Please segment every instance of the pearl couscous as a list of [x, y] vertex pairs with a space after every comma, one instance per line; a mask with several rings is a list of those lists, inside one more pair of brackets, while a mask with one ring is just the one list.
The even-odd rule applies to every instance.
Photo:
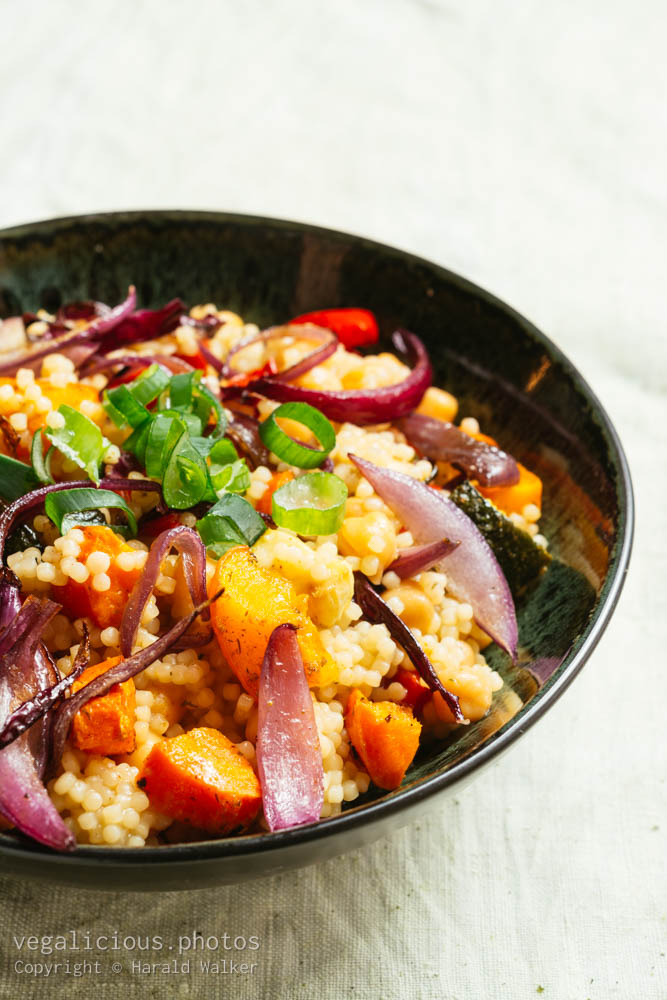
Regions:
[[[41, 311], [25, 329], [26, 364], [0, 379], [0, 452], [23, 468], [32, 491], [63, 481], [89, 490], [122, 476], [119, 507], [111, 506], [108, 491], [86, 509], [58, 507], [60, 492], [19, 514], [7, 536], [4, 564], [19, 588], [20, 599], [57, 602], [41, 636], [55, 678], [80, 674], [78, 655], [88, 648], [86, 671], [138, 657], [196, 605], [183, 551], [165, 550], [129, 633], [127, 619], [161, 532], [182, 528], [203, 538], [211, 623], [201, 616], [198, 641], [187, 645], [198, 624], [146, 666], [81, 708], [99, 730], [87, 744], [74, 724], [42, 777], [51, 803], [76, 843], [132, 848], [233, 831], [235, 823], [200, 824], [155, 789], [155, 760], [193, 732], [216, 733], [250, 783], [263, 784], [257, 679], [243, 666], [243, 643], [230, 653], [231, 624], [220, 624], [226, 594], [216, 600], [213, 591], [230, 551], [250, 550], [249, 572], [265, 575], [267, 608], [274, 579], [286, 590], [299, 636], [307, 631], [320, 658], [318, 672], [308, 675], [321, 769], [320, 819], [335, 815], [364, 796], [372, 783], [395, 788], [411, 761], [383, 783], [379, 751], [355, 710], [360, 704], [370, 727], [374, 706], [414, 742], [445, 739], [456, 726], [482, 720], [503, 682], [483, 656], [491, 639], [470, 600], [466, 600], [445, 555], [407, 575], [400, 570], [424, 542], [362, 471], [365, 463], [448, 493], [464, 477], [459, 466], [417, 451], [402, 428], [386, 420], [356, 422], [352, 405], [348, 421], [330, 417], [331, 443], [325, 450], [319, 423], [305, 424], [314, 436], [291, 449], [305, 428], [295, 417], [258, 436], [283, 398], [262, 390], [277, 373], [304, 362], [316, 344], [329, 344], [321, 327], [289, 326], [265, 335], [238, 316], [209, 304], [178, 312], [172, 327], [155, 340], [99, 352], [81, 364], [60, 340], [48, 351], [55, 316]], [[358, 354], [342, 336], [321, 360], [294, 377], [294, 386], [321, 394], [378, 393], [407, 379], [411, 369], [392, 353]], [[315, 505], [324, 527], [313, 531], [314, 520], [289, 521], [300, 476], [331, 477], [341, 497], [332, 516], [321, 499]], [[157, 409], [170, 392], [171, 412], [161, 410], [163, 435], [185, 414], [179, 466], [163, 451], [163, 469], [136, 445], [141, 426], [157, 434]], [[540, 530], [541, 493], [529, 492], [496, 509], [540, 551], [547, 546]], [[416, 413], [451, 426], [459, 409], [454, 394], [426, 385], [415, 403]], [[257, 535], [245, 535], [232, 514], [212, 518], [211, 507], [231, 497], [250, 506]], [[429, 680], [390, 623], [395, 620], [408, 629], [432, 666]], [[360, 580], [385, 602], [385, 618], [373, 618], [359, 597]], [[214, 487], [214, 496], [182, 498], [203, 466]], [[270, 828], [259, 796], [254, 812], [238, 826], [251, 832]], [[151, 377], [158, 367], [158, 394], [133, 395], [138, 379]], [[472, 441], [483, 437], [476, 419], [464, 415], [457, 428]], [[211, 449], [206, 435], [214, 419], [229, 430]], [[98, 476], [84, 453], [87, 434], [97, 445]], [[77, 689], [78, 679], [51, 707], [58, 712]], [[124, 712], [131, 730], [120, 737], [112, 728]], [[63, 324], [83, 331], [99, 314]], [[447, 690], [461, 711], [458, 720], [437, 685]], [[0, 811], [22, 828], [3, 798]], [[20, 501], [21, 493], [4, 497], [7, 510]], [[246, 614], [261, 618], [263, 610], [249, 604]], [[253, 443], [240, 432], [254, 429]], [[86, 422], [75, 426], [72, 410]]]

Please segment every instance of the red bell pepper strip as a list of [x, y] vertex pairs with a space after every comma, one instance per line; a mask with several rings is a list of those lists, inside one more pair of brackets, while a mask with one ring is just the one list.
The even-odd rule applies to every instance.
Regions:
[[142, 533], [151, 537], [156, 537], [165, 531], [181, 525], [181, 520], [179, 515], [175, 513], [169, 512], [170, 513], [146, 520], [141, 527]]
[[173, 356], [189, 364], [194, 369], [199, 369], [205, 374], [208, 370], [208, 363], [201, 353], [199, 351], [193, 355], [188, 355], [180, 353], [175, 353]]
[[415, 715], [419, 715], [425, 703], [431, 695], [431, 691], [421, 679], [417, 673], [407, 670], [404, 668], [400, 668], [392, 678], [392, 681], [396, 681], [406, 688], [406, 694], [401, 701], [401, 704], [412, 709]]
[[345, 348], [353, 348], [378, 342], [379, 334], [378, 323], [373, 313], [368, 310], [360, 308], [336, 308], [315, 311], [301, 315], [290, 321], [290, 325], [311, 323], [330, 330], [334, 332]]
[[132, 382], [135, 379], [150, 366], [145, 364], [132, 365], [127, 371], [122, 374], [117, 374], [112, 377], [108, 383], [107, 389], [111, 389], [120, 385]]
[[244, 387], [248, 385], [256, 379], [276, 374], [278, 370], [275, 360], [271, 358], [260, 368], [247, 373], [238, 373], [231, 376], [225, 380], [225, 387], [233, 386], [240, 387]]

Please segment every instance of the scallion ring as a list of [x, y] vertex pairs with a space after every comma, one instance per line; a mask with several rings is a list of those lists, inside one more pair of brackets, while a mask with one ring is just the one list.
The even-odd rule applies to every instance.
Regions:
[[[335, 446], [336, 436], [331, 422], [318, 410], [307, 403], [299, 402], [288, 402], [276, 408], [259, 427], [260, 437], [265, 446], [281, 460], [287, 464], [306, 469], [316, 468], [322, 464]], [[307, 446], [293, 439], [278, 426], [277, 419], [289, 418], [308, 428], [316, 438], [320, 445], [319, 449]]]
[[331, 535], [338, 531], [342, 524], [345, 516], [345, 506], [348, 494], [346, 485], [339, 477], [331, 473], [316, 471], [307, 473], [294, 479], [275, 491], [272, 497], [272, 516], [278, 526], [287, 528], [305, 536]]

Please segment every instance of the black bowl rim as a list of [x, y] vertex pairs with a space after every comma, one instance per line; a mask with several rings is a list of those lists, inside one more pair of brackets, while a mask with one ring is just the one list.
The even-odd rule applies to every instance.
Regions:
[[172, 862], [200, 862], [256, 856], [295, 847], [375, 823], [421, 802], [462, 781], [508, 749], [517, 739], [541, 718], [571, 684], [596, 647], [619, 600], [628, 570], [634, 531], [634, 497], [629, 467], [620, 439], [603, 405], [576, 367], [552, 341], [520, 313], [488, 291], [447, 268], [405, 250], [358, 235], [303, 222], [231, 212], [178, 209], [146, 209], [57, 217], [0, 229], [0, 241], [40, 235], [47, 228], [65, 229], [69, 225], [154, 220], [208, 222], [285, 229], [336, 239], [351, 240], [371, 250], [376, 249], [425, 268], [513, 319], [526, 333], [539, 342], [576, 385], [590, 405], [600, 425], [617, 477], [617, 496], [619, 512], [619, 530], [610, 559], [606, 580], [592, 617], [553, 676], [532, 699], [481, 746], [443, 772], [414, 782], [366, 805], [357, 806], [324, 821], [276, 832], [133, 850], [81, 844], [72, 852], [60, 855], [38, 845], [24, 846], [0, 834], [0, 853], [36, 862], [42, 857], [51, 864], [69, 867], [96, 861], [111, 871], [116, 862], [132, 867], [166, 865]]

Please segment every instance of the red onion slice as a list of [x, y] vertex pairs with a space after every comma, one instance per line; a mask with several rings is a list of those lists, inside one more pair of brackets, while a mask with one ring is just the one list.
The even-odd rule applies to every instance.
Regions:
[[[17, 615], [21, 608], [20, 586], [18, 581], [14, 574], [6, 567], [0, 565], [0, 629], [6, 629], [7, 627]], [[2, 648], [2, 640], [0, 637], [0, 656], [4, 650]]]
[[218, 593], [203, 603], [195, 606], [193, 611], [173, 625], [169, 630], [148, 646], [129, 657], [121, 660], [116, 665], [94, 678], [63, 702], [56, 710], [53, 722], [53, 761], [60, 761], [72, 720], [81, 707], [91, 699], [106, 694], [115, 684], [124, 682], [140, 673], [167, 652], [191, 625], [198, 615], [205, 611], [221, 595]]
[[270, 466], [270, 453], [259, 437], [259, 421], [253, 417], [234, 410], [232, 419], [227, 426], [226, 435], [238, 449], [242, 451], [252, 464], [253, 468], [260, 466]]
[[465, 718], [460, 707], [458, 696], [447, 690], [440, 680], [433, 666], [411, 631], [405, 624], [389, 607], [362, 573], [355, 572], [355, 600], [368, 620], [376, 624], [385, 624], [393, 640], [402, 646], [405, 652], [431, 691], [437, 691], [446, 703], [456, 722], [463, 723]]
[[[64, 823], [50, 799], [41, 777], [45, 758], [45, 741], [48, 731], [44, 720], [40, 720], [30, 730], [22, 733], [11, 744], [0, 751], [0, 812], [22, 832], [41, 843], [58, 850], [72, 850], [75, 846], [75, 838]], [[47, 600], [29, 597], [3, 634], [3, 640], [8, 632], [14, 640], [0, 661], [0, 727], [4, 725], [15, 709], [49, 683], [51, 679], [47, 658], [39, 655], [42, 630], [59, 609], [59, 605]]]
[[38, 768], [30, 750], [29, 733], [25, 733], [10, 746], [0, 752], [0, 813], [23, 833], [40, 843], [59, 851], [73, 850], [76, 846], [75, 837], [64, 823], [49, 796], [40, 776]]
[[207, 363], [212, 366], [217, 373], [220, 374], [224, 371], [224, 364], [210, 349], [206, 344], [202, 338], [198, 342], [199, 351]]
[[116, 326], [113, 332], [113, 336], [105, 337], [101, 342], [98, 350], [101, 355], [125, 345], [158, 339], [178, 326], [185, 307], [182, 301], [177, 298], [167, 303], [163, 308], [155, 310], [147, 309], [138, 310], [124, 317], [122, 322]]
[[130, 367], [149, 366], [156, 363], [164, 367], [174, 374], [190, 372], [194, 368], [182, 359], [171, 355], [161, 354], [150, 355], [126, 354], [121, 356], [111, 357], [102, 357], [95, 355], [91, 356], [85, 367], [81, 372], [81, 377], [87, 377], [97, 373], [109, 371], [116, 367]]
[[249, 384], [248, 391], [258, 392], [270, 399], [280, 402], [295, 401], [306, 402], [318, 409], [330, 419], [341, 423], [348, 422], [363, 425], [393, 422], [413, 411], [419, 403], [432, 380], [432, 370], [426, 349], [420, 339], [408, 331], [395, 331], [391, 338], [397, 351], [414, 357], [414, 366], [409, 375], [399, 383], [374, 389], [329, 391], [309, 389], [274, 379], [260, 378]]
[[492, 550], [474, 523], [438, 489], [434, 489], [407, 475], [383, 468], [350, 454], [349, 458], [412, 534], [417, 543], [425, 543], [446, 537], [461, 544], [447, 556], [443, 569], [448, 578], [448, 588], [455, 597], [470, 604], [477, 624], [515, 660], [517, 651], [518, 633], [515, 609], [509, 586]]
[[56, 321], [73, 321], [82, 320], [91, 321], [98, 316], [107, 316], [111, 311], [109, 306], [102, 302], [90, 300], [84, 300], [67, 303], [58, 308], [56, 315]]
[[401, 550], [395, 560], [387, 567], [386, 572], [394, 572], [402, 579], [413, 577], [432, 568], [457, 548], [460, 542], [453, 542], [445, 538], [440, 540], [416, 546], [412, 546]]
[[164, 558], [171, 548], [176, 548], [181, 555], [186, 581], [194, 605], [205, 604], [207, 592], [206, 579], [206, 551], [199, 534], [191, 528], [181, 525], [163, 531], [152, 543], [145, 566], [131, 593], [122, 618], [120, 629], [120, 647], [122, 655], [126, 657], [130, 656], [145, 605], [153, 591]]
[[231, 364], [231, 359], [239, 352], [256, 343], [266, 343], [271, 340], [289, 337], [300, 340], [307, 340], [324, 345], [283, 372], [280, 377], [288, 376], [294, 378], [308, 370], [325, 359], [325, 355], [312, 360], [314, 355], [319, 355], [326, 350], [329, 357], [336, 349], [339, 340], [332, 331], [310, 324], [294, 326], [286, 325], [272, 327], [257, 334], [252, 334], [241, 339], [237, 344], [233, 345], [227, 356], [223, 371], [224, 377], [229, 377], [239, 373]]
[[264, 812], [270, 830], [274, 831], [317, 821], [320, 817], [324, 796], [323, 763], [313, 705], [294, 626], [286, 623], [277, 627], [271, 634], [263, 661], [259, 680], [257, 750], [258, 770], [262, 793]]
[[90, 647], [88, 630], [85, 621], [83, 625], [84, 633], [71, 671], [66, 677], [56, 678], [55, 682], [42, 686], [36, 694], [25, 701], [8, 716], [0, 728], [0, 749], [10, 745], [24, 732], [45, 716], [48, 711], [60, 700], [88, 665]]
[[461, 468], [469, 478], [476, 479], [482, 486], [511, 486], [519, 481], [519, 468], [514, 458], [497, 447], [471, 437], [450, 423], [416, 413], [412, 413], [397, 424], [408, 440], [419, 452], [432, 460], [448, 462]]
[[20, 353], [21, 355], [0, 363], [0, 375], [13, 375], [21, 368], [36, 368], [37, 363], [49, 354], [58, 353], [66, 353], [74, 346], [99, 341], [116, 328], [131, 315], [136, 306], [136, 292], [134, 286], [130, 286], [127, 299], [106, 314], [97, 317], [85, 328], [65, 333], [60, 336], [49, 339], [44, 346], [41, 345], [34, 350]]
[[[51, 718], [49, 714], [45, 714], [42, 718], [37, 720], [30, 730], [29, 739], [31, 751], [39, 777], [43, 782], [49, 758], [51, 745]], [[35, 652], [35, 675], [41, 687], [46, 687], [57, 682], [60, 678], [60, 674], [51, 655], [46, 648], [44, 643], [40, 643]]]

